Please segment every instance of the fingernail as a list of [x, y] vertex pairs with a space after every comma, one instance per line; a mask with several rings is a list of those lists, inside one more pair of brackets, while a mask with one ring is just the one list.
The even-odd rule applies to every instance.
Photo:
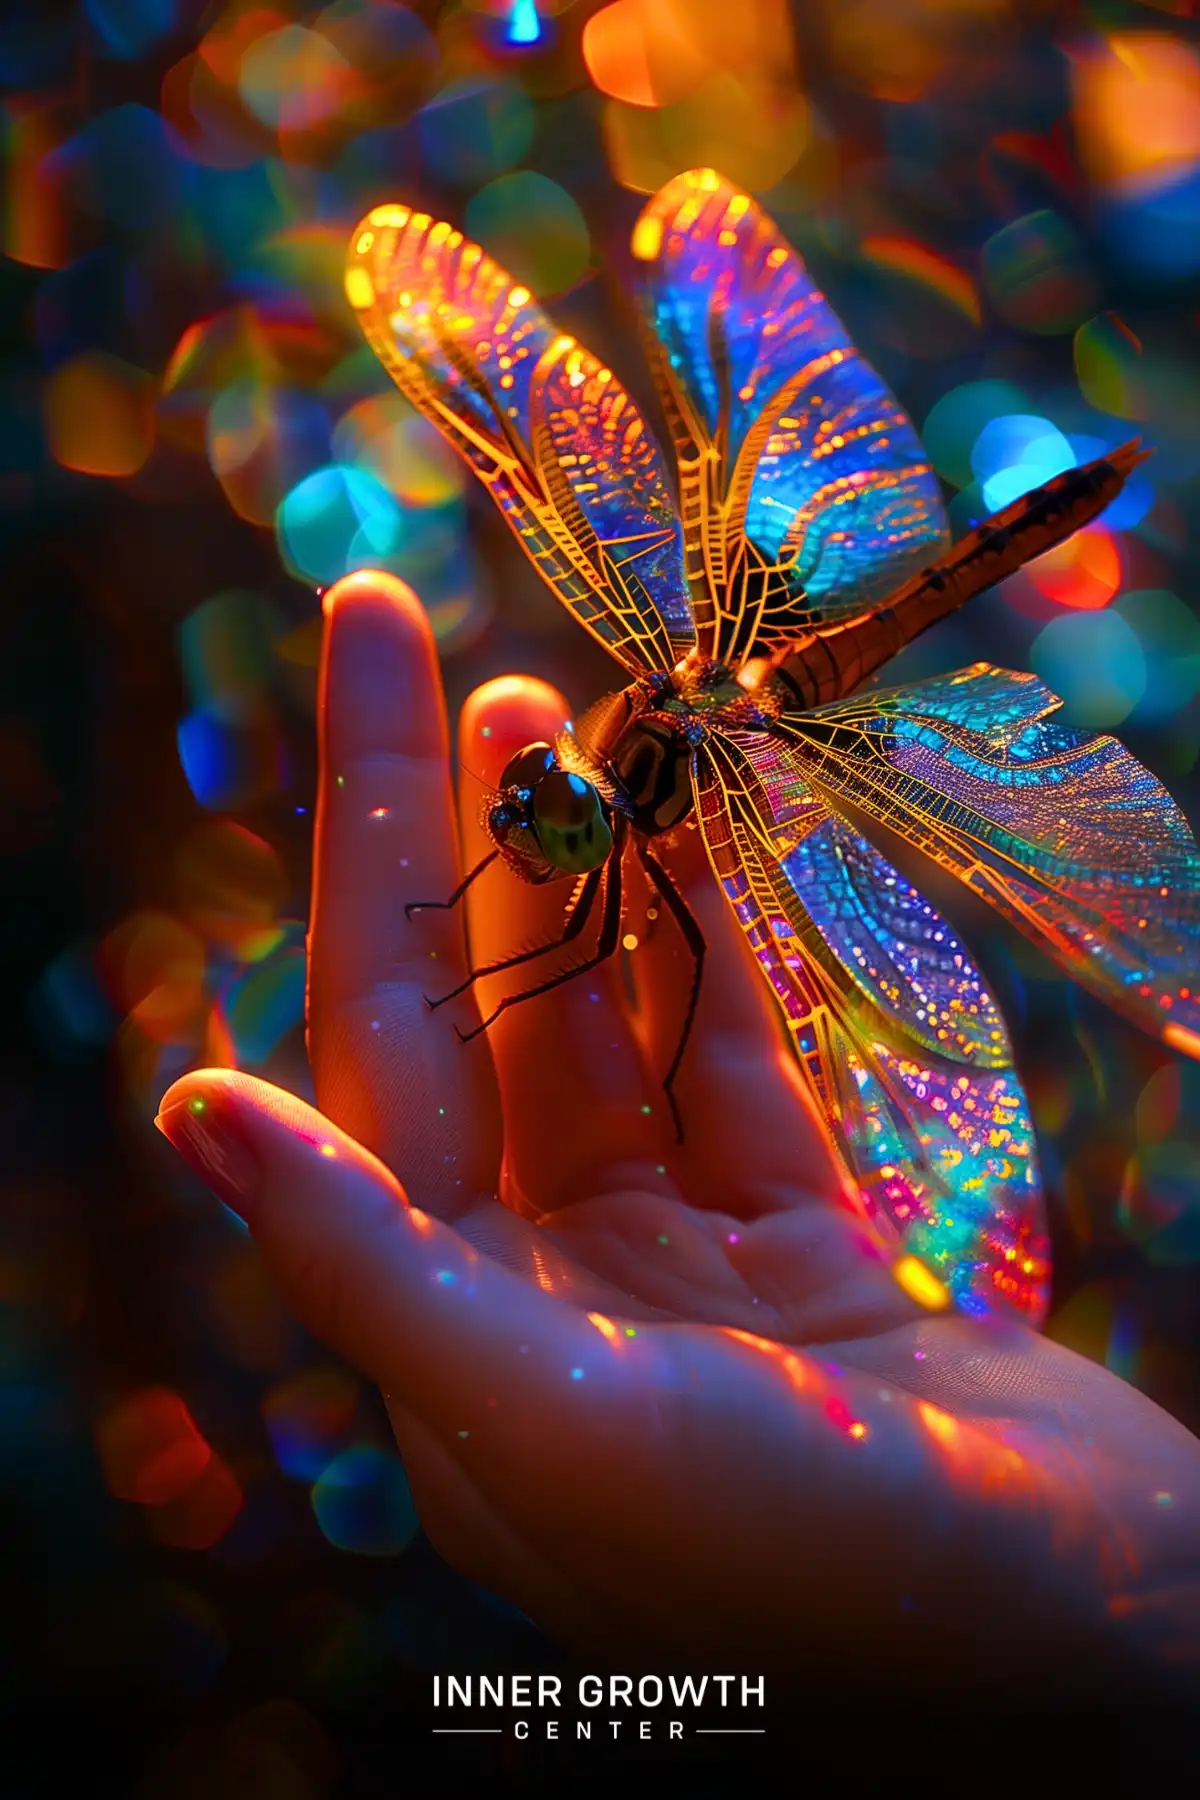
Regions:
[[261, 1164], [257, 1153], [222, 1100], [198, 1095], [175, 1102], [154, 1118], [158, 1128], [189, 1165], [239, 1217], [245, 1219], [246, 1209], [257, 1196], [261, 1179]]

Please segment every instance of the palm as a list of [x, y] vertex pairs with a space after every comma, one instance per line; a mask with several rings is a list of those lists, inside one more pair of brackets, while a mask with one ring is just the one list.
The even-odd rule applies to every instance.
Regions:
[[[830, 1679], [889, 1672], [918, 1645], [916, 1676], [932, 1666], [971, 1683], [1025, 1671], [1078, 1675], [1081, 1644], [1113, 1666], [1184, 1681], [1198, 1631], [1200, 1447], [1182, 1427], [1106, 1372], [1025, 1330], [924, 1314], [897, 1287], [884, 1253], [848, 1206], [749, 956], [688, 832], [665, 852], [706, 933], [710, 952], [697, 1026], [677, 1087], [686, 1143], [675, 1146], [658, 1074], [670, 1061], [690, 968], [668, 917], [649, 922], [635, 886], [624, 928], [639, 939], [626, 975], [615, 963], [508, 1012], [464, 1050], [447, 1017], [467, 1000], [430, 1013], [423, 1001], [456, 986], [465, 971], [461, 920], [440, 911], [405, 920], [404, 903], [450, 893], [460, 876], [436, 660], [412, 604], [374, 577], [344, 585], [332, 615], [322, 687], [323, 758], [309, 998], [310, 1052], [329, 1156], [316, 1155], [308, 1110], [239, 1077], [223, 1086], [268, 1170], [252, 1227], [304, 1321], [364, 1367], [384, 1388], [427, 1532], [452, 1563], [509, 1596], [568, 1644], [630, 1658], [631, 1647], [795, 1669], [813, 1656]], [[525, 888], [495, 866], [470, 891], [471, 954], [482, 964], [557, 935], [565, 893]], [[523, 743], [554, 733], [558, 701], [532, 684], [495, 684], [464, 709], [463, 762], [489, 779]], [[463, 775], [464, 863], [481, 854], [476, 778]], [[479, 983], [488, 1011], [529, 968]], [[398, 1179], [417, 1214], [395, 1206]]]

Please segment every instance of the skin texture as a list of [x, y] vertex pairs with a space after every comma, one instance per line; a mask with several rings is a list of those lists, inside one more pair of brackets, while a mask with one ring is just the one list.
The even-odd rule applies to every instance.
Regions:
[[[847, 1204], [757, 973], [689, 829], [660, 848], [709, 938], [707, 981], [677, 1090], [687, 1141], [676, 1148], [660, 1084], [681, 1018], [691, 964], [667, 915], [647, 921], [648, 892], [632, 864], [625, 928], [641, 942], [623, 959], [504, 1014], [486, 1036], [459, 1043], [480, 1015], [470, 995], [432, 1012], [424, 1002], [459, 983], [467, 969], [461, 910], [404, 916], [405, 902], [446, 896], [488, 847], [477, 824], [482, 788], [467, 772], [455, 806], [437, 656], [417, 600], [394, 578], [364, 572], [330, 590], [320, 701], [321, 775], [309, 971], [309, 1045], [320, 1114], [278, 1088], [229, 1070], [189, 1073], [163, 1097], [164, 1132], [248, 1226], [297, 1318], [383, 1389], [427, 1536], [456, 1568], [509, 1598], [567, 1648], [620, 1667], [772, 1670], [805, 1688], [945, 1695], [1194, 1699], [1200, 1686], [1200, 1442], [1114, 1375], [1025, 1329], [924, 1313], [899, 1290], [884, 1255]], [[460, 718], [460, 763], [491, 781], [514, 751], [561, 726], [569, 708], [544, 684], [512, 676], [476, 691]], [[468, 927], [477, 964], [556, 937], [571, 884], [525, 888], [497, 863], [471, 888]], [[579, 945], [478, 985], [482, 1009], [583, 954]]]

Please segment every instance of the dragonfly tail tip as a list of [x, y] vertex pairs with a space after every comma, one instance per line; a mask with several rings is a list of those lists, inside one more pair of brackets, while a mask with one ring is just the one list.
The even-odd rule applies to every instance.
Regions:
[[1152, 447], [1143, 448], [1141, 437], [1130, 440], [1116, 448], [1108, 457], [1109, 462], [1120, 472], [1124, 474], [1130, 472], [1133, 468], [1151, 458], [1156, 453]]

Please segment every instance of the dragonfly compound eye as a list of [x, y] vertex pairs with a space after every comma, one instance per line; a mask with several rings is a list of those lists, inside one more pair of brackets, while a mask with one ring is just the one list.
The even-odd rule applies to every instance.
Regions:
[[526, 747], [510, 759], [500, 778], [499, 786], [502, 791], [515, 790], [531, 795], [540, 780], [556, 766], [554, 752], [550, 743], [538, 742]]
[[597, 789], [580, 776], [554, 768], [538, 782], [533, 794], [533, 813], [534, 827], [544, 855], [555, 867], [571, 873], [582, 873], [600, 866], [607, 858], [613, 847], [612, 836]]

